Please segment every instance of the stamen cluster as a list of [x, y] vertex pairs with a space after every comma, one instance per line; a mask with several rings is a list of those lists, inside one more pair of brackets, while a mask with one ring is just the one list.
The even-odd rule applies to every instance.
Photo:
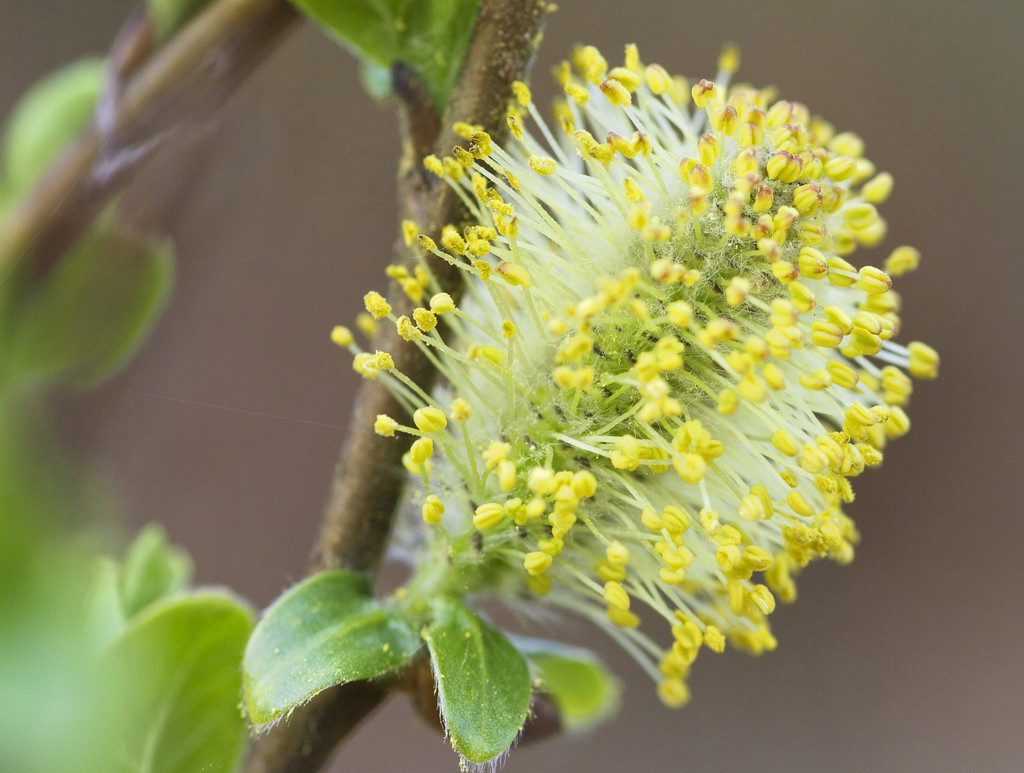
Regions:
[[[900, 302], [890, 279], [918, 266], [914, 248], [897, 246], [882, 269], [848, 262], [856, 247], [878, 245], [887, 229], [875, 206], [888, 197], [893, 179], [862, 156], [863, 142], [766, 89], [727, 85], [739, 58], [733, 49], [723, 54], [717, 79], [690, 84], [655, 65], [642, 65], [635, 46], [627, 46], [624, 65], [610, 68], [596, 48], [583, 47], [555, 70], [566, 97], [556, 103], [554, 127], [543, 120], [523, 83], [507, 119], [514, 142], [502, 148], [476, 126], [455, 126], [467, 142], [448, 158], [427, 157], [423, 164], [460, 195], [478, 222], [467, 229], [445, 228], [439, 244], [405, 222], [406, 240], [463, 271], [468, 290], [458, 305], [436, 285], [423, 260], [412, 270], [393, 265], [388, 272], [418, 307], [411, 316], [395, 316], [383, 295], [367, 293], [364, 332], [385, 320], [426, 353], [446, 382], [429, 395], [395, 369], [390, 354], [363, 352], [345, 327], [334, 330], [335, 341], [355, 351], [355, 369], [368, 378], [384, 377], [413, 418], [412, 427], [380, 415], [374, 429], [383, 436], [406, 433], [417, 437], [405, 458], [426, 527], [420, 577], [445, 577], [540, 596], [602, 624], [653, 675], [664, 703], [677, 706], [689, 700], [685, 677], [702, 646], [719, 653], [728, 644], [755, 654], [776, 647], [768, 620], [778, 600], [796, 599], [795, 575], [814, 558], [852, 561], [858, 531], [842, 508], [854, 499], [850, 480], [880, 463], [888, 441], [907, 433], [911, 379], [936, 376], [939, 356], [923, 343], [897, 344]], [[664, 621], [665, 637], [640, 632], [639, 604]]]

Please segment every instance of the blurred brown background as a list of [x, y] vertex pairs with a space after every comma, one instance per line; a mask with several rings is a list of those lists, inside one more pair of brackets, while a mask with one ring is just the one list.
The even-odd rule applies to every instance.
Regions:
[[[1024, 6], [1017, 2], [751, 2], [567, 2], [551, 17], [535, 81], [576, 42], [591, 42], [618, 58], [624, 43], [638, 42], [643, 57], [694, 77], [712, 76], [721, 42], [735, 39], [744, 50], [741, 77], [769, 83], [867, 141], [869, 157], [896, 177], [896, 192], [882, 210], [892, 229], [883, 250], [905, 242], [922, 249], [923, 268], [898, 284], [907, 301], [903, 338], [932, 342], [944, 356], [940, 381], [920, 385], [911, 409], [915, 430], [889, 453], [883, 470], [860, 479], [853, 512], [864, 536], [852, 567], [815, 566], [805, 574], [798, 603], [773, 616], [781, 648], [756, 660], [737, 653], [702, 656], [691, 682], [695, 700], [679, 713], [662, 708], [641, 672], [624, 661], [625, 703], [616, 723], [588, 735], [515, 750], [504, 769], [510, 771], [942, 771], [1019, 771], [1024, 769], [1024, 665], [1020, 654], [1024, 604], [1019, 568], [1024, 538], [1019, 481], [1024, 427], [1016, 386], [1024, 375], [1021, 319], [1022, 263], [1017, 236], [1022, 169], [1020, 29], [1024, 28]], [[63, 431], [85, 461], [117, 485], [130, 526], [157, 519], [194, 554], [201, 581], [230, 585], [262, 607], [304, 571], [356, 383], [348, 358], [327, 340], [331, 325], [352, 319], [364, 290], [379, 285], [396, 231], [393, 201], [397, 130], [392, 115], [363, 94], [352, 57], [308, 27], [293, 35], [232, 102], [174, 220], [180, 271], [170, 308], [135, 361], [109, 384], [62, 405]], [[0, 0], [0, 112], [38, 76], [81, 53], [102, 51], [131, 7], [129, 0]], [[336, 761], [335, 771], [456, 770], [456, 761], [444, 742], [396, 699], [362, 728]], [[135, 195], [142, 202], [183, 182], [152, 177]]]

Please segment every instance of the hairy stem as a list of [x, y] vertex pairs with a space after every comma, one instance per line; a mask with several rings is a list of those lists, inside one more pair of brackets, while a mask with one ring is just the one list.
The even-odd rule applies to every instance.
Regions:
[[29, 274], [44, 274], [83, 231], [115, 193], [122, 189], [161, 145], [183, 127], [214, 112], [270, 52], [299, 17], [287, 0], [216, 0], [149, 57], [150, 31], [145, 13], [136, 11], [112, 50], [108, 91], [98, 106], [95, 118], [0, 224], [0, 283], [20, 261], [29, 263]]
[[[483, 0], [460, 77], [443, 121], [439, 123], [423, 88], [399, 65], [392, 75], [403, 108], [405, 153], [400, 170], [400, 210], [437, 240], [443, 225], [464, 223], [470, 217], [450, 187], [430, 179], [419, 162], [428, 151], [446, 155], [462, 140], [450, 128], [455, 119], [480, 125], [500, 142], [506, 132], [505, 114], [512, 95], [512, 82], [523, 75], [539, 41], [541, 25], [547, 3], [543, 0]], [[363, 573], [372, 579], [376, 575], [391, 531], [405, 478], [400, 459], [409, 444], [397, 438], [383, 438], [372, 432], [374, 417], [382, 412], [400, 418], [405, 412], [380, 381], [366, 381], [359, 392], [348, 436], [333, 477], [313, 569], [342, 568]], [[353, 683], [330, 689], [298, 709], [254, 744], [246, 769], [247, 773], [310, 773], [320, 768], [335, 745], [378, 705], [389, 686]], [[392, 354], [397, 368], [428, 391], [435, 384], [437, 373], [419, 349], [392, 329], [383, 331], [376, 345]], [[461, 289], [459, 273], [438, 259], [429, 266], [444, 288], [457, 297]], [[398, 314], [411, 312], [409, 301], [399, 293], [392, 293], [392, 303]]]

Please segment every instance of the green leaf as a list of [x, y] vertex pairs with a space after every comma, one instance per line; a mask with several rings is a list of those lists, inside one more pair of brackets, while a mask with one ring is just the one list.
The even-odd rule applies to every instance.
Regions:
[[149, 524], [141, 530], [129, 549], [125, 559], [121, 576], [121, 589], [122, 607], [126, 618], [130, 618], [157, 601], [185, 589], [189, 582], [192, 572], [192, 563], [186, 552], [169, 544], [163, 528], [156, 524]]
[[514, 637], [515, 645], [527, 656], [544, 691], [550, 694], [558, 708], [563, 727], [569, 730], [580, 730], [593, 725], [609, 717], [618, 707], [620, 692], [619, 682], [597, 655], [586, 649], [546, 640], [521, 637]]
[[444, 108], [459, 73], [475, 22], [480, 0], [331, 0], [292, 0], [295, 4], [330, 34], [361, 57], [381, 67], [390, 67], [393, 62], [402, 61], [421, 77], [439, 110]]
[[62, 149], [81, 129], [91, 117], [103, 83], [105, 63], [102, 58], [86, 58], [70, 64], [46, 76], [25, 93], [13, 109], [8, 120], [4, 148], [4, 196], [11, 199], [18, 197], [30, 187]]
[[117, 760], [112, 760], [108, 770], [148, 773], [230, 773], [238, 766], [245, 739], [245, 722], [237, 707], [241, 686], [241, 660], [246, 640], [253, 626], [251, 613], [231, 596], [212, 592], [196, 592], [190, 596], [158, 603], [133, 620], [101, 656], [101, 666], [120, 704], [106, 709], [114, 711], [117, 736]]
[[94, 647], [94, 651], [99, 651], [113, 640], [123, 629], [126, 623], [126, 618], [123, 608], [119, 586], [119, 568], [114, 560], [107, 558], [100, 558], [96, 564], [91, 582], [86, 597], [86, 630], [88, 638]]
[[327, 571], [309, 578], [292, 588], [270, 607], [257, 625], [245, 653], [244, 666], [245, 703], [250, 717], [255, 724], [264, 724], [275, 720], [324, 689], [346, 682], [379, 677], [407, 663], [422, 646], [416, 631], [392, 608], [372, 599], [370, 586], [363, 577], [345, 571]]
[[29, 295], [15, 318], [9, 366], [16, 376], [46, 382], [66, 380], [80, 387], [91, 385], [109, 376], [123, 365], [143, 340], [162, 309], [170, 288], [173, 271], [172, 250], [169, 242], [154, 243], [122, 235], [105, 225], [97, 225], [74, 246], [43, 284]]
[[452, 745], [466, 759], [475, 763], [483, 763], [505, 752], [515, 740], [523, 726], [530, 706], [531, 682], [526, 660], [503, 634], [483, 621], [467, 606], [452, 599], [442, 599], [435, 604], [435, 618], [423, 634], [431, 656], [441, 713]]

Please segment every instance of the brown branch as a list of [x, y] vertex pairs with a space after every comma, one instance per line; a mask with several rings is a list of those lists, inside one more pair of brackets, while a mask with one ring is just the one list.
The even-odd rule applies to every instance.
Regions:
[[[282, 39], [298, 16], [287, 0], [216, 0], [151, 56], [139, 62], [148, 52], [148, 20], [137, 12], [116, 42], [111, 61], [113, 97], [108, 93], [99, 105], [96, 118], [46, 172], [34, 189], [0, 223], [0, 277], [4, 277], [22, 260], [29, 262], [32, 275], [45, 273], [111, 199], [133, 178], [163, 141], [183, 127], [213, 113]], [[126, 83], [119, 81], [128, 71], [132, 72]]]
[[[316, 568], [344, 568], [373, 575], [384, 551], [404, 478], [401, 457], [408, 447], [402, 440], [377, 436], [372, 430], [374, 417], [382, 412], [399, 418], [405, 411], [382, 383], [369, 380], [360, 391], [352, 420], [352, 429], [333, 479], [317, 553]], [[462, 74], [432, 150], [443, 156], [463, 140], [450, 128], [455, 119], [483, 126], [499, 142], [506, 134], [505, 116], [514, 80], [521, 76], [535, 48], [545, 4], [536, 0], [484, 0]], [[442, 225], [465, 223], [469, 217], [459, 197], [446, 185], [432, 183], [419, 166], [420, 153], [403, 164], [400, 206], [424, 231], [438, 239]], [[393, 328], [385, 329], [376, 345], [392, 354], [398, 369], [428, 391], [437, 376], [427, 358], [417, 345], [404, 341]], [[454, 294], [460, 289], [460, 273], [449, 264], [435, 257], [429, 266], [441, 284]], [[397, 314], [408, 313], [410, 302], [398, 293], [393, 299]], [[414, 119], [421, 111], [407, 109], [407, 119]], [[408, 153], [424, 150], [422, 139]], [[419, 136], [414, 130], [408, 130], [409, 137]]]
[[[506, 134], [505, 116], [515, 79], [523, 76], [539, 41], [546, 0], [484, 0], [481, 8], [460, 77], [444, 119], [439, 126], [424, 91], [401, 66], [392, 73], [403, 108], [405, 150], [400, 172], [400, 209], [426, 232], [437, 238], [443, 225], [464, 223], [470, 218], [459, 198], [447, 186], [431, 181], [419, 162], [430, 150], [445, 156], [462, 140], [450, 128], [455, 119], [481, 125], [499, 142]], [[333, 478], [313, 569], [343, 568], [375, 577], [388, 541], [405, 478], [400, 458], [409, 446], [399, 439], [378, 437], [371, 428], [379, 412], [402, 418], [404, 410], [380, 381], [366, 381], [358, 396], [349, 434]], [[375, 708], [392, 685], [349, 683], [321, 693], [255, 742], [246, 767], [247, 773], [312, 773], [320, 768], [336, 745]], [[418, 347], [401, 339], [393, 329], [385, 331], [376, 345], [392, 354], [398, 369], [428, 391], [438, 376]], [[459, 272], [438, 259], [429, 266], [444, 288], [456, 296], [462, 287]], [[396, 313], [408, 313], [410, 304], [403, 296], [392, 292]]]

